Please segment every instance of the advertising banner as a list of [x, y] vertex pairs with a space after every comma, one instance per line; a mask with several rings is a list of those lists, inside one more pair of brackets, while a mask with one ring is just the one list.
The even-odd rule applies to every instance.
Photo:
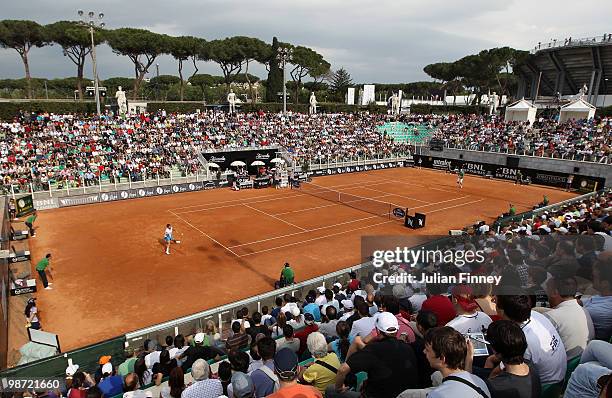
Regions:
[[66, 207], [87, 204], [108, 202], [122, 200], [157, 196], [177, 193], [192, 192], [211, 189], [219, 187], [218, 181], [207, 181], [205, 182], [195, 182], [153, 187], [148, 187], [136, 189], [130, 189], [110, 192], [106, 192], [88, 195], [58, 198], [58, 203], [59, 207]]
[[[414, 159], [420, 166], [430, 168], [442, 170], [455, 170], [461, 168], [468, 174], [469, 174], [512, 181], [516, 181], [519, 170], [524, 180], [527, 176], [531, 181], [534, 184], [565, 188], [569, 174], [558, 172], [516, 167], [501, 166], [493, 164], [460, 160], [456, 159], [449, 159], [420, 155], [414, 155]], [[605, 186], [605, 179], [575, 174], [572, 184], [572, 188], [581, 191], [590, 192]]]
[[274, 165], [269, 161], [276, 157], [276, 155], [279, 149], [274, 148], [270, 149], [256, 149], [250, 150], [228, 151], [201, 153], [208, 163], [213, 162], [220, 166], [221, 172], [230, 169], [230, 164], [235, 161], [243, 161], [247, 166], [249, 171], [255, 171], [255, 167], [250, 166], [255, 161], [262, 161], [266, 166], [271, 167]]
[[34, 211], [34, 208], [32, 195], [27, 195], [16, 200], [16, 217], [22, 217], [31, 213]]

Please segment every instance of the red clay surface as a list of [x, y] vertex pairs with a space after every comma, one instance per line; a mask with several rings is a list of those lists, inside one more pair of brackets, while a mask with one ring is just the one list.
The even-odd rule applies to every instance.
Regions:
[[[435, 171], [405, 168], [316, 178], [313, 183], [356, 195], [394, 203], [427, 214], [427, 228], [414, 231], [403, 227], [401, 223], [287, 189], [244, 190], [239, 192], [223, 189], [44, 211], [39, 213], [37, 237], [30, 241], [34, 264], [49, 251], [53, 254], [54, 281], [53, 290], [40, 290], [38, 303], [43, 329], [58, 333], [64, 351], [80, 347], [144, 327], [207, 309], [271, 290], [284, 261], [291, 262], [300, 281], [360, 263], [360, 237], [367, 235], [446, 235], [449, 229], [459, 229], [478, 220], [491, 221], [507, 209], [510, 202], [515, 204], [519, 212], [530, 209], [546, 194], [553, 203], [575, 196], [564, 191], [537, 186], [516, 186], [508, 182], [466, 176], [463, 189], [456, 188], [456, 176]], [[172, 255], [165, 255], [162, 238], [166, 223], [172, 223], [181, 245], [172, 245]]]

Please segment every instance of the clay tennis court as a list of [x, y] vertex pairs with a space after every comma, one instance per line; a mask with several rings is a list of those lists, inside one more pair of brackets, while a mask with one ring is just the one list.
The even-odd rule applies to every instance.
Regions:
[[[422, 235], [447, 234], [449, 229], [459, 229], [478, 220], [492, 221], [513, 203], [519, 212], [530, 209], [547, 194], [552, 204], [576, 195], [542, 186], [517, 186], [508, 182], [466, 176], [463, 189], [456, 188], [456, 176], [432, 170], [401, 168], [315, 178], [311, 183], [348, 194], [396, 204], [427, 215], [426, 229], [409, 230], [398, 221], [308, 195], [298, 190], [271, 188], [233, 192], [229, 188], [44, 211], [39, 213], [37, 236], [31, 242], [33, 264], [50, 251], [53, 255], [54, 280], [53, 290], [40, 290], [38, 305], [44, 330], [59, 333], [63, 351], [79, 347], [141, 328], [271, 290], [285, 261], [291, 262], [299, 281], [360, 263], [360, 237], [367, 235], [417, 234]], [[171, 255], [165, 255], [162, 237], [166, 223], [173, 223], [176, 238], [182, 241], [180, 245], [172, 245]]]

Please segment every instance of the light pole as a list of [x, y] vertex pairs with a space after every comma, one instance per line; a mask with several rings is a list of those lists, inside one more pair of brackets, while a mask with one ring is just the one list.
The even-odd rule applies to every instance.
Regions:
[[94, 35], [94, 28], [104, 28], [105, 24], [102, 20], [104, 16], [104, 13], [99, 13], [96, 19], [95, 14], [92, 10], [87, 13], [88, 19], [84, 18], [84, 10], [78, 10], [78, 14], [81, 19], [81, 25], [88, 26], [90, 34], [91, 40], [91, 51], [92, 57], [94, 85], [97, 114], [100, 116], [101, 114], [100, 98], [99, 89], [99, 81], [97, 73], [97, 66], [95, 46]]
[[282, 67], [283, 73], [283, 114], [286, 114], [287, 111], [286, 106], [286, 64], [290, 59], [292, 52], [291, 48], [286, 48], [281, 47], [278, 50], [277, 58], [280, 63]]
[[159, 91], [160, 93], [159, 86], [159, 63], [156, 63], [156, 78], [157, 76], [155, 87], [156, 85], [156, 100], [160, 101], [159, 100]]

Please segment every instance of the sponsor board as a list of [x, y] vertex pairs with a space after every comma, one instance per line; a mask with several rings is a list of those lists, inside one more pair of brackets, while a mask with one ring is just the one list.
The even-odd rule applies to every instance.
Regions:
[[57, 206], [62, 207], [74, 206], [88, 204], [109, 202], [123, 200], [157, 196], [177, 193], [192, 192], [216, 188], [225, 184], [220, 184], [214, 181], [208, 181], [206, 182], [196, 182], [170, 185], [154, 187], [150, 187], [99, 193], [91, 195], [86, 195], [71, 197], [57, 198]]
[[34, 208], [38, 210], [44, 210], [56, 208], [58, 207], [58, 199], [56, 198], [50, 198], [46, 199], [35, 199], [34, 202]]
[[20, 295], [27, 294], [35, 293], [37, 290], [36, 291], [36, 286], [31, 286], [33, 287], [21, 287], [13, 289], [10, 290], [11, 297], [12, 296], [16, 296]]
[[31, 213], [34, 211], [34, 205], [32, 195], [27, 195], [16, 200], [16, 217], [22, 217]]
[[[453, 159], [437, 158], [430, 156], [414, 155], [414, 160], [423, 167], [443, 170], [463, 168], [466, 174], [482, 176], [487, 176], [510, 181], [516, 181], [520, 170], [523, 180], [527, 177], [535, 184], [559, 187], [565, 187], [567, 183], [568, 173], [564, 173], [552, 171], [543, 171], [540, 169], [535, 169], [501, 166], [493, 164]], [[605, 179], [601, 178], [574, 174], [575, 177], [573, 181], [572, 188], [586, 192], [590, 192], [596, 189], [605, 186]]]

